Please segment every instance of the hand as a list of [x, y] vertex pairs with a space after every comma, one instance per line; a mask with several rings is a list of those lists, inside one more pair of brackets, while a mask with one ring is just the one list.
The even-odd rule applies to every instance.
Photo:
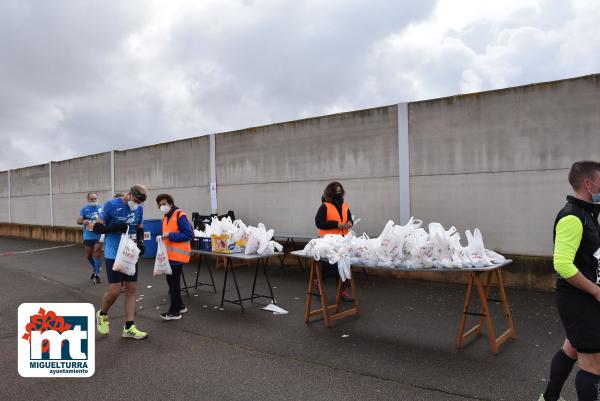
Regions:
[[137, 246], [140, 251], [139, 256], [140, 256], [144, 255], [145, 251], [145, 246], [143, 241], [139, 241], [138, 243], [137, 241]]
[[125, 234], [129, 231], [129, 226], [125, 223], [119, 223], [115, 225], [115, 229], [119, 230], [116, 232], [119, 232]]
[[84, 220], [83, 224], [87, 226], [86, 227], [89, 231], [93, 231], [94, 224], [90, 221], [86, 220]]
[[351, 222], [349, 222], [346, 224], [346, 228], [347, 228], [349, 229], [353, 227], [353, 223]]
[[166, 232], [168, 233], [164, 233], [162, 236], [162, 239], [165, 240], [169, 240], [169, 234], [171, 233]]

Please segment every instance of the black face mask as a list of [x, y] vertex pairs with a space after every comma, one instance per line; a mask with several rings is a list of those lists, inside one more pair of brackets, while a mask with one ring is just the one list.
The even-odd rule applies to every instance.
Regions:
[[343, 194], [339, 193], [337, 193], [333, 195], [333, 199], [334, 203], [343, 203]]

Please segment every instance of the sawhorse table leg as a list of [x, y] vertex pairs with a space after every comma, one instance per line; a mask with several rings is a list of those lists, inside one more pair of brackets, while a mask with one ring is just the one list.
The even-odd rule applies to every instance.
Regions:
[[[319, 315], [323, 315], [326, 327], [330, 327], [331, 321], [353, 316], [360, 316], [360, 310], [356, 285], [351, 272], [350, 278], [353, 301], [353, 307], [347, 310], [340, 312], [341, 302], [341, 290], [343, 287], [342, 279], [338, 280], [336, 299], [335, 305], [328, 305], [324, 289], [320, 262], [314, 260], [310, 260], [310, 268], [309, 281], [307, 293], [305, 317], [305, 323], [310, 323], [310, 318]], [[315, 277], [319, 288], [319, 294], [321, 302], [321, 309], [312, 310], [312, 300], [314, 287], [314, 283]]]
[[[488, 337], [493, 354], [496, 355], [500, 346], [510, 338], [516, 339], [515, 331], [500, 269], [496, 269], [487, 273], [485, 289], [480, 278], [480, 272], [473, 272], [469, 273], [469, 277], [462, 315], [459, 327], [459, 331], [457, 339], [456, 348], [461, 349], [464, 341], [471, 336], [481, 333], [484, 321], [487, 327]], [[488, 305], [488, 301], [502, 303], [505, 317], [508, 327], [508, 329], [498, 337], [496, 337]], [[472, 296], [473, 286], [475, 286], [481, 303], [481, 313], [468, 312]], [[489, 294], [493, 275], [495, 275], [497, 280], [497, 285], [500, 295], [501, 300], [489, 299]], [[468, 315], [475, 316], [479, 316], [479, 322], [473, 327], [466, 332], [465, 331], [466, 320]]]

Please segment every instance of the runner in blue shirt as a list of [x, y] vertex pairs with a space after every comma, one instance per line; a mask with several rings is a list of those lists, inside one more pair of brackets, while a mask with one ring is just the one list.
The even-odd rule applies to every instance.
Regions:
[[100, 273], [101, 267], [101, 257], [102, 245], [100, 241], [100, 235], [89, 230], [87, 226], [91, 224], [93, 226], [102, 211], [102, 207], [98, 206], [97, 194], [93, 192], [87, 193], [87, 204], [81, 208], [77, 223], [78, 224], [83, 226], [83, 239], [85, 247], [85, 256], [92, 267], [92, 273], [90, 278], [94, 284], [101, 283]]
[[134, 185], [123, 198], [113, 198], [106, 203], [101, 214], [93, 227], [93, 232], [105, 234], [104, 252], [108, 282], [109, 282], [108, 290], [103, 296], [101, 309], [97, 313], [97, 329], [100, 334], [107, 335], [109, 331], [109, 324], [108, 311], [119, 296], [122, 281], [125, 287], [125, 310], [126, 322], [122, 332], [122, 337], [127, 338], [142, 339], [146, 338], [148, 334], [137, 329], [134, 323], [137, 282], [137, 264], [135, 273], [132, 277], [112, 269], [114, 264], [122, 233], [126, 233], [136, 242], [142, 256], [144, 252], [143, 233], [143, 209], [141, 205], [146, 199], [148, 190], [142, 185]]

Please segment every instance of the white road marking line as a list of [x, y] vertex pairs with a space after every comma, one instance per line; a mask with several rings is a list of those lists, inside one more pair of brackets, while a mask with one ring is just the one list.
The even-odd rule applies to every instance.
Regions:
[[10, 251], [4, 252], [0, 252], [0, 256], [11, 256], [21, 254], [31, 253], [43, 251], [51, 250], [75, 246], [75, 244], [68, 244], [70, 245], [65, 245], [52, 247], [36, 249], [23, 251], [11, 252]]

